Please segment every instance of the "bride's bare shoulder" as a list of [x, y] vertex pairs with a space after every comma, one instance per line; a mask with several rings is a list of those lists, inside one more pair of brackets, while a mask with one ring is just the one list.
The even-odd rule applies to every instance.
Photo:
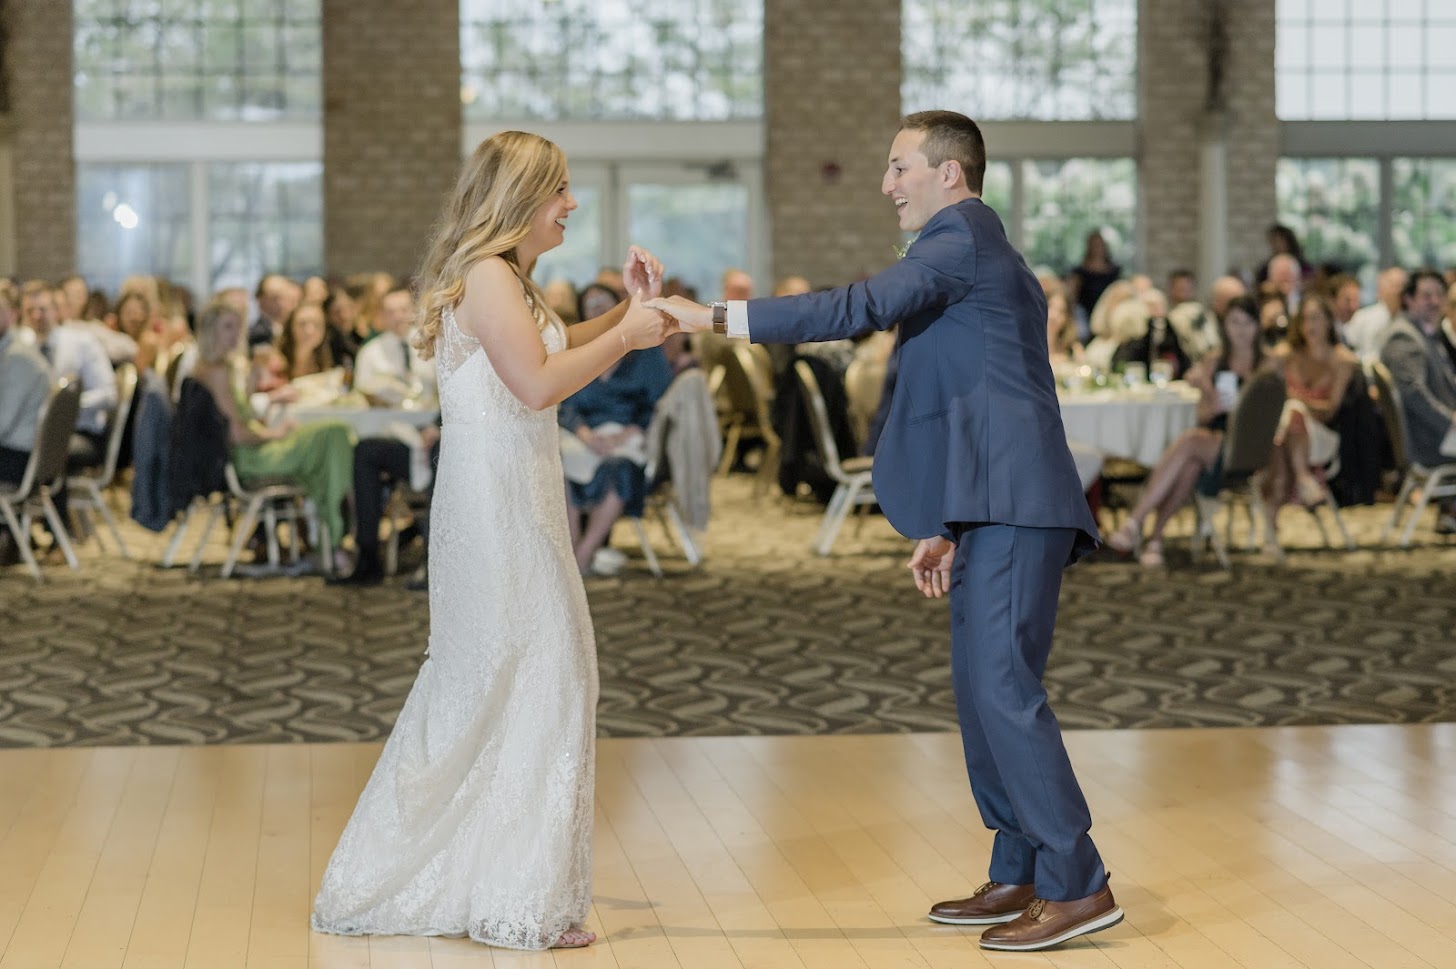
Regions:
[[520, 282], [510, 265], [500, 256], [492, 256], [478, 262], [466, 273], [463, 296], [455, 311], [458, 325], [467, 332], [478, 333], [487, 321], [506, 319], [526, 312]]

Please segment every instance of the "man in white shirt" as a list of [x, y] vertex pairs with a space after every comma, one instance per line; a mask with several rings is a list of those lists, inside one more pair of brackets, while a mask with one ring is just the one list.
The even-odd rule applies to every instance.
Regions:
[[1408, 281], [1408, 273], [1400, 267], [1390, 267], [1381, 272], [1377, 279], [1377, 302], [1358, 310], [1344, 328], [1346, 339], [1353, 351], [1364, 360], [1372, 360], [1378, 357], [1386, 333], [1392, 321], [1402, 311], [1402, 296]]
[[[37, 280], [26, 283], [22, 291], [22, 310], [26, 323], [35, 336], [35, 344], [57, 377], [79, 380], [81, 387], [80, 409], [76, 427], [71, 439], [67, 471], [72, 472], [100, 465], [105, 459], [109, 416], [118, 404], [116, 379], [106, 352], [99, 341], [84, 329], [59, 323], [56, 296], [49, 283]], [[64, 491], [55, 498], [62, 520], [66, 521], [66, 503]]]
[[416, 308], [412, 294], [406, 287], [391, 289], [381, 300], [379, 318], [381, 332], [361, 347], [355, 360], [354, 387], [373, 401], [384, 406], [397, 406], [406, 400], [431, 399], [436, 396], [436, 372], [434, 360], [422, 360], [420, 354], [409, 344], [416, 319]]
[[19, 298], [14, 286], [7, 281], [0, 279], [0, 484], [18, 485], [22, 479], [33, 447], [40, 410], [47, 399], [51, 382], [50, 370], [40, 352], [27, 340], [21, 339], [14, 324], [19, 314]]

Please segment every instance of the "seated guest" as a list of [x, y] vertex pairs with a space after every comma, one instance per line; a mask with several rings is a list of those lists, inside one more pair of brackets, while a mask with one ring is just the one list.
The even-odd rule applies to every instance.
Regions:
[[1143, 362], [1150, 374], [1156, 362], [1166, 362], [1172, 366], [1171, 379], [1180, 379], [1189, 366], [1189, 359], [1174, 328], [1168, 322], [1166, 297], [1157, 289], [1148, 289], [1140, 297], [1147, 318], [1141, 334], [1120, 344], [1114, 353], [1112, 360], [1114, 367], [1124, 367], [1129, 363]]
[[1207, 354], [1188, 372], [1187, 381], [1200, 391], [1198, 415], [1199, 426], [1183, 434], [1161, 455], [1138, 501], [1121, 528], [1107, 536], [1107, 546], [1122, 554], [1131, 554], [1141, 538], [1146, 517], [1156, 511], [1152, 532], [1139, 559], [1144, 566], [1158, 567], [1164, 564], [1162, 535], [1169, 519], [1191, 499], [1201, 478], [1216, 491], [1227, 420], [1240, 387], [1264, 365], [1263, 348], [1259, 335], [1256, 305], [1250, 296], [1232, 297], [1220, 322], [1220, 348]]
[[[1118, 303], [1101, 326], [1104, 333], [1093, 338], [1084, 351], [1084, 361], [1096, 369], [1109, 372], [1114, 369], [1116, 354], [1122, 347], [1147, 335], [1148, 329], [1148, 310], [1140, 298], [1130, 298]], [[1127, 281], [1119, 281], [1118, 286]]]
[[327, 282], [320, 276], [311, 276], [306, 278], [301, 289], [301, 302], [305, 304], [309, 303], [321, 306], [326, 300], [330, 292], [330, 288]]
[[[384, 571], [380, 550], [379, 529], [390, 495], [396, 487], [408, 484], [416, 491], [427, 492], [433, 488], [434, 468], [438, 461], [440, 431], [437, 426], [420, 429], [418, 447], [424, 451], [426, 467], [418, 467], [411, 445], [395, 438], [373, 437], [360, 440], [355, 448], [353, 468], [357, 556], [353, 571], [346, 577], [330, 580], [335, 584], [373, 585], [383, 581]], [[423, 569], [410, 584], [410, 588], [423, 588]], [[428, 545], [427, 518], [418, 522], [421, 534]]]
[[[1421, 269], [1411, 274], [1403, 295], [1404, 313], [1393, 321], [1386, 332], [1379, 357], [1389, 371], [1402, 404], [1405, 417], [1408, 456], [1411, 462], [1431, 468], [1454, 460], [1441, 452], [1441, 445], [1456, 426], [1456, 372], [1440, 344], [1440, 319], [1444, 280], [1435, 270]], [[1437, 527], [1440, 532], [1456, 531], [1456, 500], [1448, 500], [1443, 506]]]
[[1286, 343], [1270, 351], [1274, 361], [1283, 371], [1288, 396], [1274, 442], [1274, 450], [1260, 482], [1268, 525], [1266, 536], [1271, 551], [1276, 551], [1273, 540], [1278, 508], [1292, 499], [1310, 508], [1325, 502], [1326, 490], [1316, 474], [1339, 454], [1340, 435], [1328, 426], [1344, 400], [1345, 391], [1360, 362], [1350, 350], [1334, 341], [1334, 315], [1328, 299], [1313, 288], [1305, 294], [1287, 332]]
[[298, 426], [292, 420], [273, 428], [254, 417], [245, 387], [236, 377], [244, 331], [243, 317], [227, 304], [214, 302], [200, 314], [198, 322], [198, 360], [191, 377], [207, 388], [229, 425], [230, 457], [243, 483], [260, 478], [287, 478], [298, 482], [312, 500], [327, 527], [337, 571], [346, 571], [347, 561], [340, 548], [345, 534], [342, 505], [351, 488], [353, 476], [353, 435], [349, 427], [341, 422], [325, 421]]
[[1259, 299], [1259, 318], [1261, 337], [1266, 348], [1272, 348], [1284, 342], [1288, 326], [1288, 305], [1283, 296], [1276, 292], [1267, 291], [1262, 293]]
[[1069, 310], [1069, 305], [1063, 284], [1056, 276], [1041, 274], [1038, 278], [1047, 300], [1047, 337], [1049, 357], [1054, 367], [1059, 363], [1080, 362], [1083, 355], [1083, 348], [1077, 339], [1076, 322]]
[[411, 292], [404, 288], [394, 288], [380, 300], [380, 334], [361, 347], [355, 362], [354, 387], [378, 405], [397, 406], [406, 400], [436, 397], [436, 372], [434, 362], [422, 359], [410, 345], [410, 337], [416, 321], [416, 306]]
[[1130, 325], [1124, 329], [1126, 335], [1113, 333], [1112, 317], [1117, 310], [1132, 300], [1137, 294], [1131, 280], [1119, 279], [1108, 285], [1096, 302], [1089, 316], [1089, 332], [1091, 336], [1085, 347], [1084, 358], [1088, 364], [1099, 370], [1110, 370], [1112, 355], [1123, 340], [1140, 334], [1141, 329], [1137, 328], [1135, 332], [1127, 332], [1134, 329], [1131, 325], [1134, 316], [1139, 320], [1138, 328], [1143, 317], [1140, 305], [1124, 311], [1123, 317]]
[[286, 379], [291, 380], [324, 372], [333, 368], [334, 361], [326, 335], [326, 322], [323, 308], [319, 304], [302, 303], [291, 313], [286, 321], [278, 349], [283, 359]]
[[47, 399], [51, 384], [51, 371], [45, 359], [34, 345], [21, 338], [15, 325], [21, 307], [15, 287], [7, 280], [0, 280], [0, 484], [15, 486], [21, 482], [33, 448], [40, 412]]
[[139, 372], [154, 369], [164, 349], [164, 341], [160, 328], [154, 325], [152, 309], [147, 297], [144, 293], [134, 290], [123, 295], [117, 305], [115, 315], [119, 332], [134, 341], [136, 350], [133, 361]]
[[[562, 429], [584, 445], [586, 466], [596, 465], [589, 476], [568, 470], [568, 474], [585, 480], [568, 480], [567, 485], [573, 547], [579, 569], [585, 574], [592, 572], [594, 556], [608, 539], [612, 525], [623, 514], [640, 518], [649, 483], [645, 480], [645, 433], [657, 402], [672, 381], [672, 372], [658, 347], [632, 352], [560, 405], [557, 418]], [[580, 520], [583, 514], [587, 516], [584, 528]]]
[[1336, 340], [1343, 345], [1351, 346], [1347, 334], [1347, 328], [1360, 309], [1361, 289], [1359, 282], [1355, 277], [1345, 273], [1337, 273], [1330, 277], [1325, 286], [1325, 293], [1329, 297], [1334, 314]]
[[1456, 372], [1456, 283], [1452, 283], [1449, 287], [1446, 299], [1445, 315], [1440, 325], [1438, 339], [1450, 361], [1452, 369]]
[[283, 325], [290, 313], [301, 301], [302, 289], [294, 281], [280, 274], [270, 272], [261, 279], [254, 294], [260, 314], [258, 319], [249, 327], [247, 341], [250, 349], [262, 345], [277, 345], [281, 337]]
[[1345, 341], [1362, 360], [1371, 360], [1379, 358], [1385, 336], [1391, 325], [1402, 310], [1403, 295], [1409, 280], [1409, 274], [1402, 267], [1394, 266], [1381, 271], [1377, 278], [1377, 302], [1361, 308], [1352, 316], [1345, 328]]
[[[101, 465], [106, 455], [108, 421], [118, 402], [116, 379], [110, 362], [100, 342], [82, 328], [60, 325], [57, 318], [55, 295], [49, 283], [33, 281], [26, 284], [22, 291], [22, 308], [26, 322], [34, 334], [37, 348], [47, 360], [55, 376], [79, 380], [81, 388], [80, 409], [75, 430], [71, 438], [67, 472], [71, 473]], [[66, 521], [67, 503], [64, 488], [55, 501], [62, 522]]]
[[542, 290], [549, 308], [569, 327], [581, 321], [578, 308], [578, 294], [569, 280], [562, 278], [557, 278], [548, 283]]
[[360, 307], [361, 290], [350, 287], [335, 286], [331, 288], [323, 306], [328, 328], [328, 340], [331, 354], [336, 364], [352, 369], [361, 346], [376, 334], [363, 323]]

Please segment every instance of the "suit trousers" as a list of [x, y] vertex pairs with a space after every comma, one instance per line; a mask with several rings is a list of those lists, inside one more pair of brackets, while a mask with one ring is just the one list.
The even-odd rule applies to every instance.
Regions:
[[1094, 894], [1104, 886], [1108, 877], [1089, 833], [1090, 813], [1066, 752], [1058, 722], [1049, 707], [1042, 680], [1052, 643], [1062, 573], [1075, 541], [1075, 529], [983, 524], [952, 528], [958, 539], [950, 585], [952, 675], [971, 790], [986, 826], [996, 832], [989, 872], [991, 881], [1017, 885], [1034, 884], [1038, 896], [1053, 901], [1068, 901]]

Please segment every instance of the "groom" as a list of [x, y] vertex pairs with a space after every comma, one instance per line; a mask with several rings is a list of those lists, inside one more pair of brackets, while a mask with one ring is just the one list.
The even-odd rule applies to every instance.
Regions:
[[1046, 303], [1039, 283], [1010, 243], [996, 214], [979, 199], [986, 162], [984, 143], [977, 124], [954, 111], [927, 111], [907, 116], [893, 142], [881, 190], [896, 204], [900, 229], [920, 233], [902, 260], [870, 279], [828, 292], [702, 306], [679, 297], [648, 303], [676, 316], [684, 329], [709, 329], [763, 343], [825, 342], [899, 324], [899, 375], [874, 462], [874, 492], [889, 521], [902, 534], [919, 540], [909, 564], [918, 589], [928, 597], [950, 596], [952, 673], [971, 788], [985, 824], [996, 832], [988, 880], [971, 897], [935, 904], [928, 917], [950, 924], [991, 925], [980, 937], [983, 948], [1019, 951], [1044, 949], [1115, 924], [1123, 918], [1089, 834], [1090, 816], [1041, 681], [1050, 650], [1063, 568], [1096, 547], [1096, 529], [1065, 439], [1045, 339]]

